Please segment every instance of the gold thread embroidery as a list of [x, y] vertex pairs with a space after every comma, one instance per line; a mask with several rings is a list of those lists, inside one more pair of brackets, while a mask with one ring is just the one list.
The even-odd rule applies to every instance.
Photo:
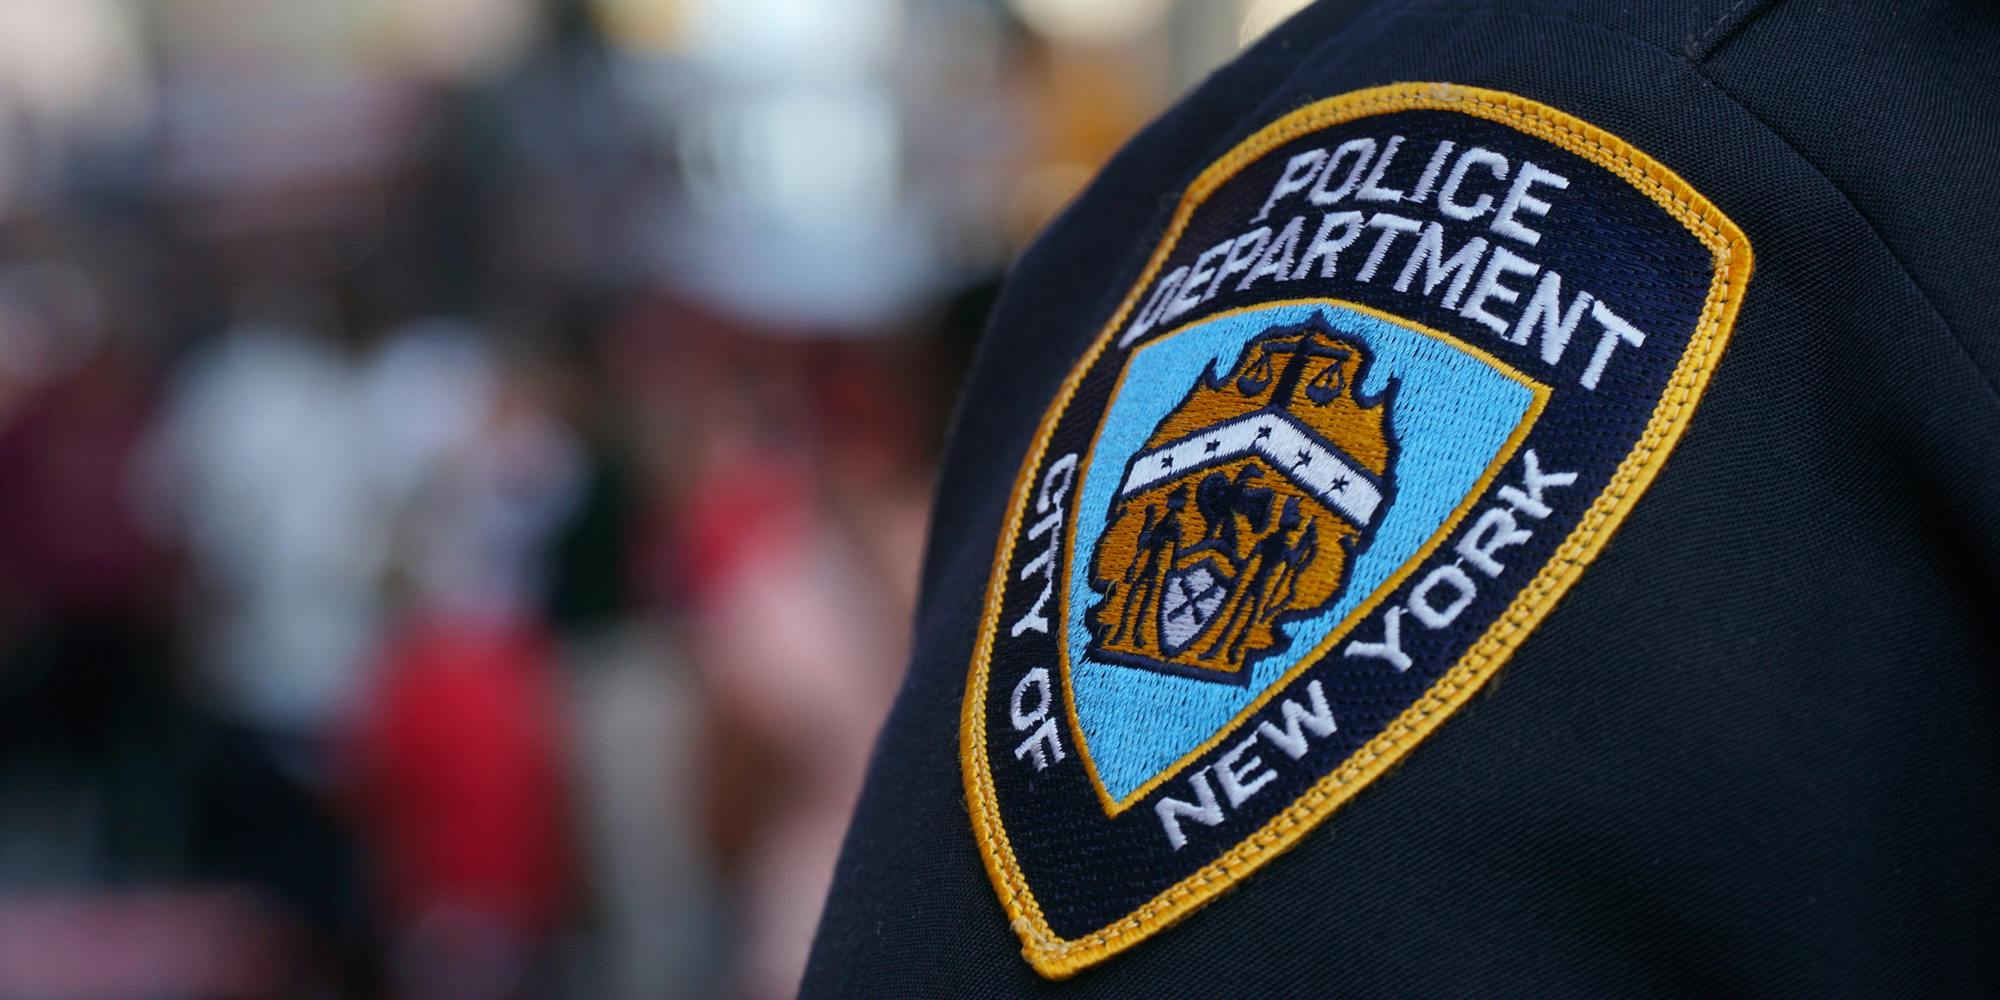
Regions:
[[[1347, 336], [1308, 326], [1270, 332], [1243, 348], [1217, 380], [1204, 373], [1145, 440], [1133, 471], [1157, 470], [1157, 475], [1122, 486], [1090, 562], [1092, 576], [1107, 585], [1101, 600], [1085, 613], [1094, 628], [1094, 654], [1140, 666], [1240, 678], [1257, 655], [1286, 644], [1279, 627], [1286, 617], [1328, 604], [1346, 583], [1350, 551], [1367, 536], [1381, 494], [1374, 484], [1389, 474], [1391, 448], [1385, 399], [1368, 400], [1359, 393], [1369, 363], [1365, 345]], [[1256, 442], [1278, 440], [1271, 417], [1257, 415], [1275, 408], [1292, 415], [1309, 434], [1297, 456], [1266, 454]], [[1304, 463], [1337, 469], [1338, 491], [1320, 492], [1283, 473]], [[1259, 436], [1227, 448], [1218, 427], [1232, 424]], [[1175, 456], [1207, 453], [1217, 457], [1178, 462]], [[1198, 482], [1181, 477], [1183, 467], [1200, 471]], [[1328, 448], [1314, 456], [1315, 439]]]
[[[1049, 978], [1063, 978], [1122, 950], [1200, 905], [1283, 850], [1401, 757], [1484, 684], [1596, 555], [1654, 477], [1681, 434], [1726, 342], [1752, 267], [1752, 251], [1740, 230], [1677, 175], [1611, 134], [1540, 103], [1502, 92], [1440, 83], [1404, 83], [1358, 91], [1311, 104], [1265, 127], [1209, 167], [1185, 193], [1147, 268], [1083, 359], [1072, 370], [1046, 413], [1010, 497], [1007, 524], [998, 541], [961, 712], [961, 762], [975, 834], [989, 875], [1034, 968]], [[1253, 159], [1301, 134], [1375, 114], [1423, 109], [1451, 110], [1498, 122], [1547, 140], [1612, 171], [1656, 202], [1711, 250], [1715, 271], [1695, 330], [1643, 433], [1570, 536], [1483, 636], [1428, 691], [1388, 727], [1249, 837], [1122, 919], [1083, 937], [1064, 940], [1051, 930], [1021, 872], [999, 818], [985, 746], [984, 705], [995, 623], [1031, 472], [1040, 465], [1056, 422], [1082, 377], [1121, 327], [1206, 196]]]
[[[1449, 334], [1366, 305], [1337, 299], [1290, 299], [1221, 311], [1198, 322], [1204, 323], [1245, 312], [1289, 305], [1322, 304], [1362, 313], [1445, 342], [1483, 362], [1533, 392], [1528, 411], [1466, 495], [1441, 524], [1437, 532], [1290, 669], [1264, 689], [1218, 731], [1122, 798], [1113, 797], [1104, 786], [1088, 747], [1074, 701], [1068, 644], [1058, 643], [1058, 664], [1063, 678], [1062, 693], [1071, 731], [1079, 736], [1072, 742], [1107, 817], [1115, 817], [1182, 772], [1190, 762], [1210, 752], [1287, 688], [1290, 682], [1345, 638], [1436, 551], [1477, 504], [1531, 432], [1552, 394], [1548, 386], [1528, 377], [1485, 350]], [[1094, 434], [1091, 447], [1080, 461], [1075, 481], [1086, 482], [1098, 438]], [[1057, 589], [1059, 620], [1068, 621], [1068, 588]], [[1076, 538], [1078, 511], [1070, 509], [1065, 537]], [[1151, 343], [1159, 343], [1188, 329], [1184, 326], [1161, 335]], [[1061, 410], [1069, 397], [1059, 397], [1051, 410]], [[1123, 385], [1126, 374], [1122, 371], [1117, 384]]]

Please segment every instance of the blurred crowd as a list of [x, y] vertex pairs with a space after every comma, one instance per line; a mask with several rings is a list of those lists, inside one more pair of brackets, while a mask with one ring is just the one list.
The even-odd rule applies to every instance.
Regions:
[[874, 734], [903, 669], [931, 478], [957, 385], [1004, 262], [1130, 132], [1283, 4], [1190, 0], [0, 0], [0, 997], [770, 997], [793, 991]]

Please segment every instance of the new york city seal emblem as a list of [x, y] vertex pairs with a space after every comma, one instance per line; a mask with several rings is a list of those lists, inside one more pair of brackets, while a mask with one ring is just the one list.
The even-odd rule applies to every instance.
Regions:
[[1368, 358], [1366, 345], [1316, 322], [1267, 330], [1250, 343], [1220, 380], [1199, 375], [1183, 401], [1166, 415], [1128, 465], [1110, 519], [1093, 552], [1093, 587], [1105, 595], [1086, 617], [1094, 637], [1088, 652], [1098, 660], [1242, 684], [1250, 677], [1244, 666], [1287, 644], [1281, 625], [1325, 606], [1346, 582], [1353, 554], [1366, 543], [1390, 497], [1392, 444], [1384, 399], [1356, 397]]

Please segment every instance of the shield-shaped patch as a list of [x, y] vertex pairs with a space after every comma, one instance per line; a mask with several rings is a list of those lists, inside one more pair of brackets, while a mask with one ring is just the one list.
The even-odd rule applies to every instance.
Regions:
[[1751, 264], [1742, 233], [1675, 175], [1617, 138], [1558, 111], [1513, 95], [1433, 83], [1365, 90], [1302, 108], [1261, 129], [1195, 179], [1138, 283], [1063, 384], [1021, 469], [989, 586], [963, 713], [963, 767], [974, 824], [992, 879], [1036, 969], [1063, 976], [1137, 942], [1262, 866], [1404, 755], [1499, 669], [1609, 538], [1682, 433], [1725, 343]]

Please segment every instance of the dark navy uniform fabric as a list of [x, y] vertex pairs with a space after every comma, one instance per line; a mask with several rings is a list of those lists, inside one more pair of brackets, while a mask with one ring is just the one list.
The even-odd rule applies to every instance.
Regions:
[[[2000, 988], [2000, 474], [2000, 9], [1987, 4], [1850, 4], [1741, 0], [1643, 5], [1551, 2], [1314, 5], [1215, 75], [1123, 151], [1013, 269], [968, 384], [940, 488], [909, 677], [882, 735], [803, 986], [808, 996], [1221, 995], [1764, 995], [1975, 996]], [[1441, 81], [1519, 93], [1614, 133], [1676, 172], [1744, 230], [1757, 264], [1728, 348], [1682, 442], [1608, 547], [1484, 692], [1399, 765], [1273, 862], [1183, 921], [1063, 983], [1042, 980], [1023, 959], [970, 831], [960, 767], [960, 711], [988, 575], [1015, 477], [1049, 399], [1134, 283], [1193, 176], [1256, 129], [1314, 100], [1397, 81]]]

